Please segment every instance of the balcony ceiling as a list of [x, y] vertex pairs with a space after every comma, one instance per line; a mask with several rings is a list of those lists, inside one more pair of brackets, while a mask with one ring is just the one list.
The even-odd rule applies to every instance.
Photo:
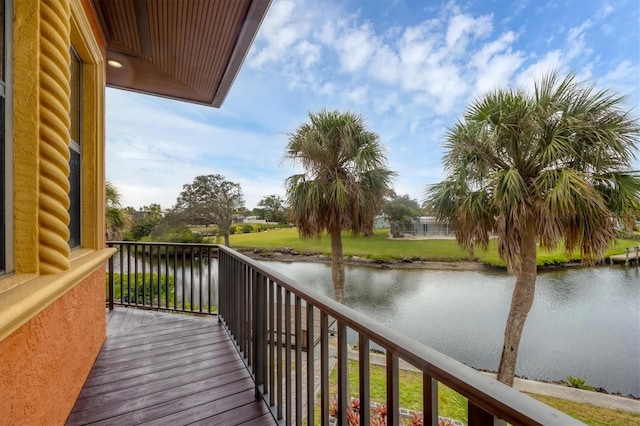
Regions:
[[270, 0], [92, 0], [106, 43], [107, 61], [114, 60], [122, 64], [122, 69], [106, 65], [107, 86], [217, 107], [221, 106], [236, 76], [269, 6]]

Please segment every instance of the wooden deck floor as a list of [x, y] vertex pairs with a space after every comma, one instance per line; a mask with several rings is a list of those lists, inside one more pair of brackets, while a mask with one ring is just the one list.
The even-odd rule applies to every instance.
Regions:
[[192, 317], [184, 315], [160, 313], [129, 308], [118, 308], [107, 313], [107, 338], [67, 421], [68, 425], [94, 424], [99, 425], [186, 425], [190, 424], [209, 425], [276, 425], [275, 421], [265, 403], [254, 398], [254, 384], [236, 349], [217, 319]]

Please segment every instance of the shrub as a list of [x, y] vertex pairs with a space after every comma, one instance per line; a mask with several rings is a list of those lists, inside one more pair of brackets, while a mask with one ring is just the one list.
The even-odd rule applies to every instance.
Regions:
[[[159, 275], [150, 273], [126, 274], [114, 273], [114, 298], [117, 300], [122, 300], [129, 303], [148, 304], [152, 303], [156, 305], [163, 304], [167, 301], [167, 277], [164, 273]], [[174, 291], [175, 285], [173, 276], [168, 276], [168, 299], [171, 305], [174, 299]], [[108, 273], [107, 275], [106, 288], [108, 298]], [[151, 295], [153, 288], [153, 301]]]
[[586, 384], [586, 380], [583, 378], [579, 377], [575, 377], [571, 375], [567, 377], [566, 381], [570, 387], [572, 387], [585, 390], [589, 390], [591, 391], [595, 389], [594, 387]]

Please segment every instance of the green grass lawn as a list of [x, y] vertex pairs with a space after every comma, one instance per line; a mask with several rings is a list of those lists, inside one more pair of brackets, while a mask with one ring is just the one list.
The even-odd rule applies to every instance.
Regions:
[[[546, 396], [532, 394], [531, 396], [589, 425], [631, 425], [640, 423], [640, 415], [619, 410], [605, 408], [583, 403], [574, 402]], [[422, 374], [416, 372], [401, 370], [399, 379], [400, 385], [400, 391], [399, 398], [401, 407], [411, 410], [422, 411]], [[467, 422], [467, 416], [466, 399], [451, 389], [439, 383], [438, 388], [438, 407], [439, 415]], [[386, 368], [375, 365], [370, 365], [370, 389], [371, 401], [382, 403], [386, 401]], [[349, 383], [351, 395], [358, 395], [358, 363], [350, 360], [348, 365], [349, 377]], [[330, 376], [330, 395], [337, 395], [337, 369], [333, 369]], [[315, 414], [319, 418], [319, 412]]]
[[[407, 240], [387, 240], [388, 229], [376, 230], [374, 237], [353, 237], [347, 232], [343, 233], [343, 247], [345, 256], [355, 256], [364, 257], [375, 260], [386, 260], [407, 258], [415, 260], [419, 259], [433, 261], [456, 261], [467, 260], [468, 256], [466, 250], [462, 250], [457, 244], [455, 240], [447, 239]], [[301, 253], [308, 252], [330, 254], [330, 240], [327, 235], [319, 239], [301, 239], [296, 229], [277, 229], [264, 232], [231, 235], [230, 242], [233, 248], [255, 248], [267, 250], [285, 247], [291, 247]], [[567, 256], [563, 249], [559, 248], [551, 252], [540, 250], [538, 256], [538, 265], [549, 265], [565, 263], [578, 260], [576, 256]], [[474, 253], [478, 260], [489, 265], [505, 266], [499, 259], [496, 241], [491, 239], [487, 252], [477, 248]], [[628, 240], [618, 240], [614, 246], [609, 249], [605, 255], [624, 253], [625, 248], [638, 245], [638, 241]]]

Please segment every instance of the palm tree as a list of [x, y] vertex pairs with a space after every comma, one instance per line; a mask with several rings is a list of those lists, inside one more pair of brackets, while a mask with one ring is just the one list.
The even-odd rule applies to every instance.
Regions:
[[448, 175], [447, 180], [428, 187], [426, 204], [442, 218], [454, 223], [458, 243], [465, 248], [481, 245], [486, 248], [491, 231], [497, 234], [499, 254], [516, 278], [498, 373], [498, 380], [512, 386], [520, 340], [527, 315], [533, 303], [537, 270], [536, 248], [551, 249], [563, 243], [568, 252], [579, 251], [584, 262], [590, 264], [602, 256], [608, 245], [614, 241], [621, 223], [629, 224], [640, 209], [640, 172], [631, 170], [640, 133], [637, 120], [622, 109], [625, 98], [576, 81], [574, 73], [561, 79], [555, 71], [536, 82], [532, 93], [521, 90], [499, 90], [486, 95], [469, 106], [462, 121], [449, 130], [445, 145], [444, 165]]
[[131, 220], [129, 215], [125, 210], [121, 208], [120, 201], [120, 194], [116, 187], [111, 182], [107, 181], [105, 185], [105, 201], [106, 207], [105, 230], [107, 241], [111, 241], [120, 240], [122, 237], [122, 232], [129, 227]]
[[294, 221], [302, 238], [312, 237], [320, 238], [325, 231], [330, 236], [332, 255], [332, 276], [335, 300], [344, 303], [344, 268], [341, 232], [348, 229], [355, 235], [370, 228], [374, 217], [379, 211], [394, 173], [387, 169], [384, 149], [377, 134], [368, 130], [362, 117], [350, 112], [343, 112], [322, 110], [317, 113], [309, 113], [309, 122], [300, 125], [288, 135], [288, 143], [285, 156], [295, 164], [301, 164], [305, 172], [291, 176], [286, 180], [287, 200]]

